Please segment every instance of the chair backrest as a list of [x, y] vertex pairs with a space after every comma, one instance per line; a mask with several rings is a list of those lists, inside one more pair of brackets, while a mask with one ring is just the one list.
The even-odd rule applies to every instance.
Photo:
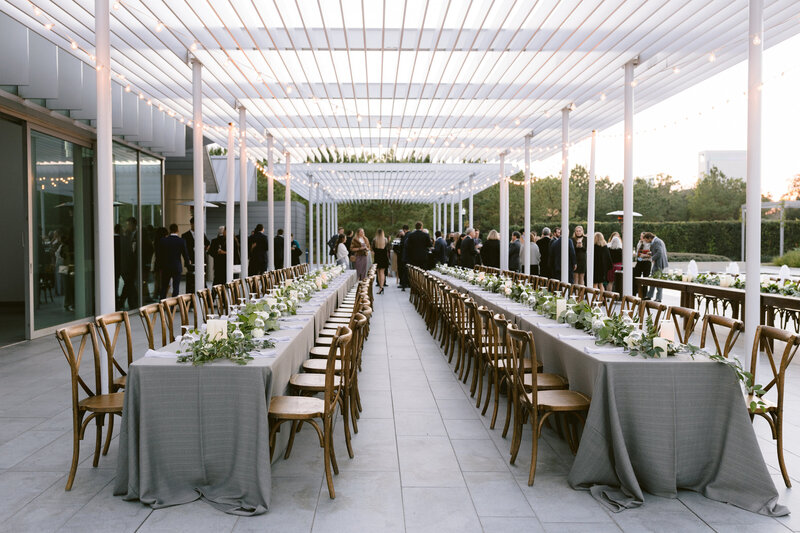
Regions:
[[644, 324], [646, 318], [650, 317], [654, 326], [658, 327], [660, 323], [662, 316], [666, 316], [667, 310], [667, 306], [663, 303], [651, 300], [646, 300], [641, 303], [639, 317], [640, 326]]
[[209, 314], [215, 314], [216, 312], [214, 305], [214, 301], [212, 293], [210, 289], [206, 288], [199, 290], [196, 294], [197, 300], [200, 304], [201, 312], [204, 322]]
[[242, 297], [240, 288], [239, 283], [240, 280], [235, 280], [225, 284], [228, 294], [228, 299], [229, 305], [233, 305], [238, 304], [241, 297]]
[[578, 302], [582, 301], [585, 297], [587, 287], [579, 284], [574, 283], [570, 285], [569, 292], [569, 296], [573, 298]]
[[607, 316], [612, 316], [616, 302], [619, 301], [620, 297], [618, 293], [611, 291], [603, 291], [601, 290], [594, 298], [591, 303], [598, 303], [605, 309]]
[[[360, 367], [361, 357], [366, 335], [369, 319], [365, 314], [357, 313], [355, 317], [352, 340], [349, 345], [350, 355], [350, 366], [349, 379], [354, 379], [356, 373]], [[371, 314], [371, 309], [368, 313]]]
[[[182, 326], [192, 325], [196, 330], [198, 327], [198, 314], [197, 301], [194, 294], [189, 293], [177, 296], [180, 304], [181, 322]], [[190, 321], [190, 312], [192, 318]]]
[[212, 287], [213, 295], [216, 302], [215, 307], [217, 311], [220, 315], [225, 315], [229, 314], [230, 304], [228, 293], [225, 285], [220, 284]]
[[248, 289], [250, 295], [254, 295], [257, 297], [261, 296], [260, 282], [261, 276], [255, 275], [246, 278]]
[[[79, 387], [90, 397], [99, 394], [101, 390], [100, 354], [96, 332], [94, 325], [89, 322], [57, 330], [55, 335], [70, 367], [71, 381], [71, 389], [73, 409], [73, 424], [77, 424], [77, 415], [79, 408]], [[93, 371], [94, 383], [92, 387], [81, 375], [81, 367], [85, 351], [88, 346], [91, 350], [91, 355], [93, 359]], [[107, 370], [108, 374], [108, 382], [112, 384], [112, 368], [110, 363]], [[78, 348], [74, 345], [78, 342]]]
[[182, 308], [180, 300], [176, 297], [172, 297], [161, 300], [161, 304], [162, 306], [167, 328], [169, 342], [174, 342], [175, 338], [175, 328], [178, 326], [176, 318], [181, 320], [181, 324], [183, 323], [182, 316]]
[[[129, 320], [128, 312], [120, 311], [96, 317], [96, 323], [101, 332], [100, 341], [114, 369], [122, 376], [126, 376], [128, 367], [133, 362], [133, 347], [132, 332]], [[121, 364], [116, 349], [118, 340], [122, 330], [124, 332], [126, 347], [125, 354], [125, 358]], [[113, 326], [113, 333], [110, 331]], [[112, 379], [109, 383], [114, 383]]]
[[353, 334], [351, 329], [346, 326], [339, 326], [335, 335], [331, 343], [327, 359], [325, 377], [324, 407], [326, 416], [332, 416], [335, 411], [338, 400], [342, 392], [343, 380], [336, 379], [335, 370], [335, 363], [337, 359], [340, 360], [342, 365], [341, 374], [345, 379], [349, 375], [351, 362], [348, 346], [352, 339]]
[[515, 393], [521, 402], [533, 406], [537, 406], [537, 372], [534, 370], [531, 374], [532, 378], [532, 402], [529, 403], [528, 397], [525, 393], [526, 390], [524, 380], [525, 373], [523, 360], [526, 353], [530, 353], [531, 359], [531, 368], [535, 370], [538, 366], [538, 361], [532, 332], [518, 329], [512, 323], [507, 330], [507, 350], [510, 355], [511, 366], [510, 371], [514, 387]]
[[619, 311], [619, 315], [626, 314], [632, 318], [636, 318], [641, 315], [641, 299], [635, 296], [630, 295], [626, 295], [622, 297], [620, 308]]
[[[683, 344], [687, 344], [697, 324], [699, 316], [699, 312], [694, 309], [676, 306], [672, 306], [668, 309], [666, 317], [672, 319], [678, 337], [677, 341]], [[705, 335], [706, 326], [704, 322], [703, 329], [703, 335]]]
[[598, 301], [598, 297], [602, 290], [598, 288], [586, 287], [584, 293], [584, 300], [593, 305]]
[[[735, 345], [739, 337], [744, 331], [744, 326], [743, 321], [723, 316], [711, 314], [705, 314], [703, 321], [700, 347], [705, 349], [708, 342], [708, 334], [710, 333], [717, 354], [727, 358]], [[721, 334], [716, 328], [726, 328], [728, 331], [723, 344], [720, 343]], [[692, 309], [682, 308], [678, 308], [684, 310], [697, 312]], [[676, 331], [680, 331], [676, 325]], [[673, 319], [678, 315], [674, 314]], [[696, 315], [693, 320], [696, 322]]]
[[161, 330], [161, 346], [165, 346], [168, 344], [166, 331], [167, 327], [163, 306], [159, 303], [155, 303], [139, 308], [139, 315], [143, 325], [150, 349], [155, 349], [155, 342], [156, 318]]
[[[777, 402], [778, 416], [782, 415], [786, 370], [791, 363], [800, 345], [800, 337], [796, 334], [771, 326], [759, 325], [757, 329], [752, 351], [750, 370], [753, 376], [753, 383], [757, 385], [759, 381], [756, 376], [757, 372], [757, 363], [759, 355], [759, 346], [763, 346], [767, 360], [771, 380], [761, 387], [766, 393], [775, 388], [777, 392]], [[775, 342], [786, 343], [782, 352], [778, 358], [775, 351]]]
[[496, 367], [500, 356], [499, 335], [497, 324], [493, 318], [493, 311], [481, 305], [477, 310], [483, 330], [482, 345], [486, 350], [489, 359], [493, 361]]

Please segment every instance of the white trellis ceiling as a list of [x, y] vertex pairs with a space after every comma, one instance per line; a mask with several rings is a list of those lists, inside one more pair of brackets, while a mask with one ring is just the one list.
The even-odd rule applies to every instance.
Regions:
[[[114, 0], [111, 23], [112, 67], [116, 79], [188, 122], [191, 118], [191, 69], [187, 59], [193, 55], [204, 64], [204, 119], [207, 136], [225, 145], [227, 123], [237, 121], [236, 105], [246, 106], [249, 155], [266, 159], [266, 133], [274, 135], [276, 151], [290, 153], [293, 162], [304, 162], [322, 149], [351, 154], [380, 154], [392, 149], [399, 160], [412, 154], [429, 154], [433, 162], [496, 161], [499, 152], [508, 149], [518, 161], [526, 134], [532, 132], [532, 158], [542, 159], [560, 149], [560, 109], [574, 105], [569, 130], [573, 141], [587, 137], [592, 129], [603, 129], [622, 119], [623, 65], [636, 57], [636, 111], [641, 111], [747, 58], [748, 0], [469, 0], [398, 0], [387, 2], [364, 0]], [[0, 0], [2, 11], [89, 63], [94, 60], [93, 0]], [[764, 44], [768, 47], [800, 32], [800, 1], [766, 0], [764, 11]], [[447, 195], [453, 182], [429, 183], [420, 177], [420, 199]], [[388, 187], [387, 176], [372, 169], [361, 174], [358, 180], [375, 180], [366, 190], [378, 195]], [[339, 171], [317, 175], [325, 191], [347, 191]], [[307, 197], [308, 184], [299, 165], [296, 191]], [[403, 171], [393, 173], [394, 179], [403, 179]]]

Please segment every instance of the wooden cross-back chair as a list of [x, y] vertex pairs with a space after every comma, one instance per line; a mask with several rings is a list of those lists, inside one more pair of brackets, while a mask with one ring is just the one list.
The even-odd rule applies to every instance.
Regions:
[[[743, 321], [723, 316], [711, 314], [706, 314], [703, 319], [700, 347], [708, 350], [709, 342], [709, 333], [714, 346], [715, 353], [728, 358], [740, 336], [744, 331], [744, 326]], [[717, 328], [723, 328], [728, 330], [722, 343], [722, 333]], [[686, 343], [682, 339], [680, 342]]]
[[215, 308], [218, 314], [223, 315], [229, 314], [230, 308], [230, 302], [227, 289], [225, 285], [219, 284], [221, 285], [215, 285], [211, 288], [215, 303]]
[[[120, 311], [98, 316], [95, 321], [100, 333], [99, 339], [108, 356], [110, 362], [113, 367], [112, 375], [117, 372], [118, 376], [109, 381], [109, 387], [112, 393], [125, 388], [128, 368], [133, 360], [133, 339], [128, 312]], [[117, 351], [117, 344], [121, 334], [124, 334], [125, 344], [125, 356], [121, 363]]]
[[199, 316], [197, 302], [195, 295], [191, 293], [187, 293], [178, 296], [180, 306], [181, 320], [181, 324], [185, 326], [191, 325], [196, 329], [199, 327]]
[[209, 314], [216, 314], [213, 295], [211, 289], [205, 288], [196, 292], [197, 301], [200, 305], [200, 310], [204, 321], [206, 320]]
[[635, 320], [641, 315], [641, 306], [642, 302], [640, 298], [630, 295], [624, 295], [621, 300], [619, 312], [620, 315], [626, 314]]
[[149, 348], [156, 349], [156, 327], [159, 326], [161, 331], [161, 347], [168, 345], [167, 336], [167, 327], [165, 315], [163, 307], [161, 303], [153, 303], [139, 308], [139, 315], [143, 325]]
[[640, 325], [644, 325], [646, 318], [650, 317], [654, 326], [657, 328], [659, 325], [662, 317], [666, 317], [667, 311], [667, 306], [663, 303], [652, 300], [645, 300], [640, 304], [639, 321]]
[[181, 303], [178, 297], [172, 297], [161, 300], [161, 302], [167, 330], [167, 336], [168, 342], [174, 342], [176, 337], [175, 330], [176, 326], [178, 329], [178, 334], [180, 334], [180, 326], [183, 325], [183, 315]]
[[611, 291], [604, 291], [600, 290], [599, 294], [595, 294], [591, 303], [593, 306], [596, 302], [603, 308], [608, 316], [612, 315], [617, 302], [621, 299], [618, 293]]
[[[70, 367], [73, 437], [73, 453], [71, 465], [65, 488], [68, 492], [72, 488], [80, 456], [80, 442], [84, 437], [87, 426], [93, 419], [96, 424], [95, 448], [92, 466], [98, 467], [102, 441], [102, 431], [106, 415], [109, 415], [109, 430], [105, 445], [102, 450], [103, 455], [107, 454], [113, 427], [113, 416], [122, 414], [124, 392], [116, 392], [105, 394], [100, 394], [102, 378], [99, 349], [95, 326], [91, 323], [85, 323], [57, 330], [55, 335]], [[81, 377], [81, 367], [87, 347], [91, 352], [94, 383], [88, 382]], [[106, 370], [108, 383], [112, 383], [113, 362], [108, 361]], [[81, 390], [86, 396], [81, 398]], [[75, 347], [76, 340], [79, 344]]]
[[[667, 312], [666, 318], [672, 320], [678, 337], [676, 340], [683, 344], [687, 344], [698, 322], [699, 312], [694, 309], [676, 306], [671, 306]], [[715, 315], [705, 315], [708, 316], [717, 316]], [[703, 328], [705, 332], [705, 323]]]
[[[783, 438], [784, 399], [786, 372], [794, 357], [800, 345], [800, 336], [778, 328], [762, 325], [758, 325], [752, 349], [750, 369], [755, 384], [759, 383], [758, 371], [759, 346], [763, 346], [766, 358], [769, 381], [762, 388], [765, 394], [770, 394], [773, 390], [776, 400], [772, 401], [764, 397], [759, 398], [750, 393], [745, 399], [752, 421], [756, 415], [766, 420], [770, 427], [773, 439], [776, 441], [778, 460], [780, 468], [787, 489], [792, 486], [784, 461]], [[776, 354], [774, 347], [776, 342], [784, 343], [784, 349], [780, 354]]]

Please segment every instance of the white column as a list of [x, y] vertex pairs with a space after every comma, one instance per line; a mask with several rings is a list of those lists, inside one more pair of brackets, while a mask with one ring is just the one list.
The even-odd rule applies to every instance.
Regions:
[[[246, 108], [240, 105], [239, 110], [239, 146], [240, 152], [239, 156], [240, 194], [240, 260], [241, 268], [240, 279], [246, 278], [248, 274], [248, 258], [249, 254], [248, 243], [249, 230], [248, 211], [248, 187], [246, 141]], [[229, 231], [233, 231], [232, 225]]]
[[[334, 223], [334, 202], [330, 199], [328, 209], [328, 226], [329, 230], [328, 233], [328, 238], [336, 234], [336, 229]], [[333, 256], [329, 256], [329, 262], [333, 264]]]
[[469, 214], [469, 227], [474, 228], [474, 206], [473, 202], [474, 190], [473, 192], [474, 184], [474, 174], [471, 174], [469, 182], [469, 200], [468, 204]]
[[570, 108], [568, 107], [562, 109], [562, 168], [561, 177], [562, 177], [561, 200], [561, 281], [565, 283], [569, 281], [569, 230], [569, 179], [570, 175], [569, 164], [569, 116]]
[[457, 231], [456, 227], [455, 210], [455, 199], [454, 195], [451, 195], [450, 202], [450, 226], [452, 233]]
[[321, 237], [321, 210], [322, 202], [320, 202], [320, 198], [319, 183], [317, 183], [315, 192], [317, 201], [316, 206], [316, 223], [315, 234], [317, 254], [317, 264], [322, 265], [327, 251], [325, 248], [325, 241]]
[[524, 191], [524, 225], [523, 254], [524, 260], [523, 271], [526, 275], [530, 275], [530, 248], [531, 244], [530, 239], [531, 230], [530, 225], [530, 159], [530, 147], [531, 133], [525, 136]]
[[445, 233], [453, 233], [449, 230], [448, 221], [447, 208], [447, 204], [446, 201], [442, 203], [443, 221], [443, 228]]
[[[327, 246], [328, 234], [329, 227], [328, 220], [329, 208], [329, 204], [326, 197], [322, 204], [322, 213], [321, 220], [322, 224], [320, 237], [322, 244], [325, 248], [324, 255], [322, 259], [322, 263], [324, 264], [329, 262], [329, 250]], [[325, 196], [327, 197], [327, 193]]]
[[629, 61], [624, 68], [624, 151], [623, 196], [623, 229], [622, 233], [623, 249], [623, 270], [623, 295], [633, 295], [633, 280], [632, 276], [633, 268], [632, 252], [633, 236], [633, 113], [634, 95], [633, 86], [635, 61]]
[[284, 268], [291, 267], [291, 243], [292, 239], [291, 234], [291, 183], [290, 160], [290, 155], [287, 151], [285, 154], [286, 162], [284, 211]]
[[761, 91], [762, 77], [763, 28], [763, 0], [749, 0], [748, 68], [747, 160], [746, 203], [746, 261], [745, 270], [746, 274], [745, 303], [745, 349], [749, 350], [754, 344], [757, 328], [760, 322], [761, 205], [761, 137], [762, 95]]
[[276, 235], [275, 231], [274, 214], [274, 186], [273, 137], [271, 134], [267, 134], [268, 155], [267, 153], [268, 169], [267, 177], [268, 185], [268, 218], [267, 222], [268, 244], [268, 270], [275, 270], [275, 260], [274, 239]]
[[234, 262], [234, 236], [235, 184], [235, 146], [234, 127], [233, 123], [229, 123], [226, 166], [226, 252], [226, 282], [231, 282], [234, 278], [233, 274]]
[[195, 235], [194, 265], [195, 275], [195, 292], [206, 288], [205, 273], [205, 244], [204, 237], [206, 233], [205, 212], [205, 187], [203, 173], [203, 149], [202, 96], [202, 64], [196, 59], [192, 59], [193, 73], [193, 168], [193, 192]]
[[586, 286], [591, 288], [594, 282], [593, 278], [594, 270], [594, 245], [595, 223], [595, 177], [596, 179], [595, 160], [596, 142], [597, 130], [593, 130], [591, 142], [590, 160], [588, 192], [587, 219], [587, 249]]
[[[113, 216], [114, 194], [112, 142], [112, 104], [110, 70], [109, 0], [95, 0], [96, 67], [97, 141], [97, 222], [96, 226], [98, 250], [114, 250], [114, 220]], [[96, 253], [98, 284], [98, 315], [115, 312], [116, 308], [116, 279], [113, 253]], [[107, 357], [100, 357], [101, 380], [100, 393], [109, 393]]]
[[315, 249], [314, 242], [314, 182], [313, 178], [309, 178], [309, 200], [308, 229], [307, 233], [308, 237], [308, 257], [309, 267], [315, 263], [314, 256]]
[[500, 207], [499, 212], [500, 218], [499, 227], [500, 237], [500, 270], [508, 270], [509, 226], [508, 208], [509, 194], [509, 185], [505, 175], [504, 163], [507, 152], [500, 153], [500, 195], [499, 193]]
[[463, 183], [460, 183], [458, 189], [458, 197], [457, 220], [457, 230], [461, 233], [465, 229], [463, 225]]
[[433, 210], [431, 234], [432, 238], [435, 238], [435, 233], [437, 229], [437, 206], [435, 202], [432, 204]]

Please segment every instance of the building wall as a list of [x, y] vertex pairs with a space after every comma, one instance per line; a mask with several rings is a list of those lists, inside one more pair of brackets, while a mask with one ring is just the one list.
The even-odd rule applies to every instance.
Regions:
[[0, 184], [4, 200], [0, 215], [0, 248], [7, 259], [3, 261], [2, 274], [0, 278], [0, 302], [8, 302], [25, 303], [25, 269], [27, 265], [27, 252], [24, 247], [27, 215], [24, 191], [26, 176], [24, 165], [23, 136], [23, 125], [0, 118], [0, 151], [2, 162], [0, 169]]

